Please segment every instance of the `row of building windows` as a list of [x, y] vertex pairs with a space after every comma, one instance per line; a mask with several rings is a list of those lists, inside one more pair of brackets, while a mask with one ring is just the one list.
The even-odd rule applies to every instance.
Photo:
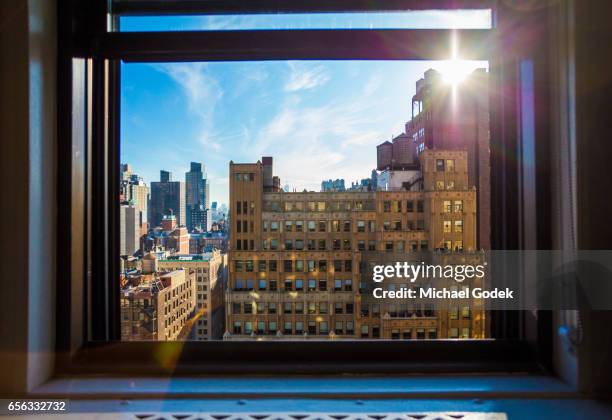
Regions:
[[[452, 221], [448, 220], [444, 220], [443, 223], [443, 232], [446, 233], [451, 233], [453, 232], [458, 233], [462, 233], [463, 231], [463, 221], [461, 220], [456, 220]], [[454, 224], [454, 229], [453, 227]]]
[[[425, 251], [429, 249], [429, 244], [427, 240], [410, 240], [412, 241], [385, 241], [381, 250], [389, 252], [395, 251], [399, 252], [408, 251]], [[377, 251], [377, 240], [356, 240], [356, 251]], [[306, 240], [306, 250], [310, 251], [319, 250], [328, 250], [326, 239], [314, 240]], [[342, 250], [353, 250], [352, 241], [347, 239], [339, 239], [332, 242], [332, 249], [337, 251]], [[293, 250], [300, 251], [304, 250], [304, 241], [299, 239], [293, 240], [285, 240], [283, 250]], [[262, 242], [262, 250], [280, 250], [278, 239], [267, 239]], [[240, 243], [238, 239], [237, 244], [238, 250], [244, 249]], [[407, 247], [404, 245], [408, 243]]]
[[[329, 325], [327, 321], [309, 321], [305, 323], [302, 321], [297, 321], [294, 323], [286, 320], [283, 324], [282, 334], [287, 335], [302, 335], [306, 333], [310, 335], [329, 335]], [[251, 321], [235, 321], [233, 325], [233, 334], [239, 335], [244, 334], [250, 335], [254, 333], [259, 335], [263, 335], [267, 334], [272, 335], [278, 334], [278, 326], [276, 321], [258, 321], [254, 323]], [[336, 321], [335, 326], [334, 333], [338, 335], [354, 335], [354, 323], [351, 321]], [[254, 325], [256, 325], [256, 330], [252, 330]]]
[[436, 159], [436, 171], [439, 172], [454, 172], [455, 170], [455, 161], [452, 159]]
[[437, 180], [436, 183], [436, 190], [454, 190], [455, 188], [455, 184], [454, 180], [447, 180], [446, 182], [442, 180]]
[[[283, 272], [312, 272], [317, 271], [324, 272], [328, 271], [327, 260], [283, 260]], [[234, 260], [234, 272], [254, 272], [255, 265], [253, 260]], [[352, 266], [353, 260], [333, 260], [334, 272], [352, 272]], [[268, 270], [265, 270], [265, 261], [262, 260], [258, 262], [259, 271], [266, 271], [275, 272], [277, 268], [276, 261], [268, 261]]]
[[[312, 291], [328, 291], [328, 284], [327, 279], [307, 279], [305, 284], [304, 279], [285, 279], [283, 283], [284, 289], [282, 290], [291, 291], [301, 291], [305, 290]], [[352, 279], [335, 279], [333, 283], [333, 291], [353, 291], [353, 284]], [[262, 291], [274, 291], [278, 290], [278, 280], [273, 280], [259, 279], [257, 282], [257, 290]], [[246, 279], [235, 279], [234, 291], [250, 291], [254, 290], [254, 280]]]
[[241, 215], [254, 215], [255, 211], [255, 204], [253, 201], [247, 202], [249, 201], [237, 201], [236, 204], [236, 214]]
[[264, 210], [269, 211], [278, 212], [282, 210], [288, 212], [298, 211], [321, 212], [330, 211], [335, 212], [356, 210], [359, 211], [375, 211], [375, 200], [356, 200], [354, 201], [292, 201], [284, 202], [282, 207], [280, 201], [268, 201], [264, 202]]
[[232, 314], [277, 314], [280, 309], [283, 314], [304, 314], [315, 315], [320, 314], [324, 315], [332, 313], [337, 314], [354, 314], [354, 305], [351, 301], [350, 303], [336, 302], [332, 305], [327, 302], [309, 302], [305, 304], [304, 302], [286, 302], [282, 304], [282, 308], [277, 308], [276, 302], [248, 302], [242, 303], [236, 302], [232, 304]]
[[[329, 211], [334, 212], [357, 210], [358, 211], [376, 211], [376, 200], [364, 200], [362, 201], [333, 201], [329, 202], [323, 201], [314, 201], [302, 202], [298, 201], [284, 202], [282, 207], [280, 201], [264, 201], [264, 211], [277, 212], [283, 211], [287, 212], [298, 211], [321, 212]], [[424, 200], [421, 199], [417, 200], [406, 200], [405, 208], [407, 212], [424, 212]], [[383, 203], [383, 212], [402, 212], [402, 201], [398, 200], [385, 200]]]
[[[399, 200], [384, 200], [383, 203], [383, 212], [388, 213], [402, 213], [403, 211], [402, 205], [403, 201]], [[415, 200], [407, 200], [405, 204], [405, 209], [407, 213], [411, 213], [415, 211]], [[420, 213], [424, 212], [424, 200], [416, 200], [416, 212]]]
[[239, 182], [253, 182], [255, 178], [255, 174], [253, 173], [235, 173], [235, 180]]

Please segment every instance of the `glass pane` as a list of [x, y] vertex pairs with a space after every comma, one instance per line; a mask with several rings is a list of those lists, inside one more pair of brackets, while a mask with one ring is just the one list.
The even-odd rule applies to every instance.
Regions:
[[431, 29], [449, 28], [464, 29], [486, 29], [491, 28], [491, 11], [487, 10], [422, 11], [368, 13], [326, 13], [226, 15], [188, 16], [121, 16], [120, 21], [120, 30], [128, 32], [137, 31], [193, 31], [216, 30], [280, 30], [303, 29]]
[[[268, 340], [457, 339], [490, 337], [486, 309], [478, 299], [439, 305], [406, 296], [378, 298], [376, 288], [395, 293], [429, 289], [433, 280], [424, 277], [415, 282], [394, 274], [377, 283], [375, 265], [417, 264], [478, 264], [489, 245], [489, 151], [487, 62], [448, 62], [352, 61], [295, 61], [123, 64], [121, 72], [121, 179], [120, 212], [121, 250], [121, 323], [123, 340]], [[459, 284], [449, 281], [449, 289], [458, 292], [486, 281], [481, 278]]]

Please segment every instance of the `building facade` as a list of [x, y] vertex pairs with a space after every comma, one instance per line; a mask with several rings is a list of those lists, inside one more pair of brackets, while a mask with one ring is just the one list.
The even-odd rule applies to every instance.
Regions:
[[191, 330], [189, 321], [193, 318], [195, 307], [195, 273], [191, 271], [182, 269], [165, 273], [138, 273], [127, 277], [127, 282], [121, 293], [121, 339], [128, 341], [153, 340], [168, 341], [188, 339]]
[[207, 212], [210, 207], [209, 184], [203, 171], [203, 167], [201, 163], [191, 162], [190, 167], [190, 171], [185, 173], [186, 199], [186, 225], [189, 231], [193, 231], [197, 227], [208, 231], [210, 221], [207, 224]]
[[[477, 189], [478, 199], [478, 249], [490, 249], [490, 211], [491, 203], [490, 172], [490, 143], [488, 93], [488, 74], [483, 68], [475, 71], [460, 83], [455, 86], [445, 83], [440, 74], [434, 70], [428, 70], [416, 84], [416, 93], [412, 100], [412, 118], [406, 125], [406, 134], [413, 142], [417, 154], [426, 149], [451, 150], [463, 150], [467, 152], [468, 162], [468, 185]], [[395, 140], [392, 151], [395, 152]]]
[[480, 304], [469, 305], [469, 316], [455, 321], [453, 308], [430, 308], [410, 306], [409, 302], [375, 300], [369, 290], [368, 267], [377, 261], [392, 257], [418, 261], [424, 252], [432, 262], [436, 258], [451, 262], [476, 253], [476, 189], [468, 187], [468, 161], [466, 151], [426, 150], [418, 157], [424, 183], [419, 191], [408, 190], [332, 192], [282, 192], [272, 178], [272, 158], [265, 158], [260, 162], [248, 164], [230, 163], [230, 220], [229, 281], [226, 296], [226, 339], [363, 338], [444, 338], [456, 336], [482, 337], [486, 336], [485, 313]]
[[134, 206], [130, 204], [121, 204], [119, 212], [120, 236], [120, 255], [125, 256], [133, 256], [140, 248], [140, 239], [142, 232], [141, 226], [139, 222], [139, 210]]
[[194, 318], [192, 337], [196, 340], [200, 341], [204, 340], [221, 339], [224, 331], [225, 316], [224, 307], [224, 288], [226, 281], [227, 266], [225, 257], [217, 250], [208, 253], [193, 255], [174, 254], [157, 260], [157, 269], [161, 272], [179, 270], [185, 270], [195, 273], [196, 293], [196, 312]]
[[155, 227], [160, 225], [164, 216], [173, 214], [175, 216], [179, 225], [186, 226], [185, 184], [182, 182], [176, 182], [171, 180], [171, 174], [166, 171], [160, 171], [160, 182], [151, 182], [150, 213], [150, 218], [151, 226]]

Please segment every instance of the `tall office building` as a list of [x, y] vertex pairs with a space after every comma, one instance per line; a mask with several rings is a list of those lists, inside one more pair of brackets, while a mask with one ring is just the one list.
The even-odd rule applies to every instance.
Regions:
[[186, 197], [186, 203], [187, 217], [186, 219], [188, 231], [192, 231], [198, 228], [208, 230], [210, 226], [207, 217], [207, 211], [210, 207], [209, 185], [201, 163], [191, 162], [190, 171], [185, 173]]
[[139, 213], [140, 213], [136, 207], [130, 204], [120, 204], [120, 216], [119, 220], [120, 228], [120, 255], [125, 256], [133, 256], [140, 248], [141, 227], [138, 223]]
[[[416, 190], [393, 188], [386, 191], [362, 190], [339, 192], [284, 192], [279, 188], [280, 180], [272, 175], [272, 158], [263, 158], [261, 162], [242, 164], [230, 162], [230, 220], [229, 281], [226, 296], [227, 317], [225, 339], [284, 339], [332, 336], [337, 339], [374, 338], [396, 339], [481, 338], [486, 336], [485, 312], [480, 301], [460, 308], [451, 307], [435, 308], [407, 299], [375, 299], [369, 289], [367, 267], [378, 261], [419, 261], [423, 258], [434, 264], [463, 264], [483, 258], [476, 250], [476, 190], [468, 187], [468, 160], [466, 151], [427, 150], [420, 154], [418, 164], [423, 181]], [[388, 281], [396, 287], [404, 286], [399, 279]]]
[[[419, 153], [426, 149], [455, 150], [466, 150], [468, 158], [468, 182], [470, 187], [476, 187], [478, 192], [478, 248], [490, 249], [490, 190], [490, 146], [488, 90], [488, 74], [483, 68], [475, 71], [460, 83], [454, 86], [445, 82], [439, 73], [434, 70], [428, 70], [416, 84], [416, 93], [412, 100], [412, 118], [406, 125], [406, 134], [412, 141], [415, 153]], [[379, 146], [379, 170], [382, 156], [385, 165], [391, 153], [392, 160], [396, 160], [396, 139], [391, 146], [384, 143]]]
[[140, 249], [140, 237], [147, 234], [148, 228], [148, 188], [141, 177], [133, 173], [131, 166], [128, 164], [121, 164], [120, 195], [120, 200], [121, 206], [120, 211], [121, 255], [132, 255]]
[[150, 221], [153, 227], [159, 226], [162, 222], [164, 216], [172, 214], [176, 217], [178, 225], [186, 226], [185, 183], [171, 180], [171, 173], [163, 170], [160, 173], [160, 182], [151, 182], [150, 215]]

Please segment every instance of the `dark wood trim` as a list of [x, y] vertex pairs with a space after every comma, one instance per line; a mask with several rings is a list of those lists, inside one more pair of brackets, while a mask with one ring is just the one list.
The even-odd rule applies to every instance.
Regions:
[[452, 38], [456, 38], [458, 55], [465, 59], [478, 60], [487, 60], [490, 55], [492, 30], [486, 29], [399, 29], [367, 30], [280, 30], [224, 31], [138, 32], [110, 33], [103, 34], [94, 41], [93, 54], [98, 57], [142, 62], [209, 61], [317, 59], [322, 60], [443, 60], [452, 57]]

